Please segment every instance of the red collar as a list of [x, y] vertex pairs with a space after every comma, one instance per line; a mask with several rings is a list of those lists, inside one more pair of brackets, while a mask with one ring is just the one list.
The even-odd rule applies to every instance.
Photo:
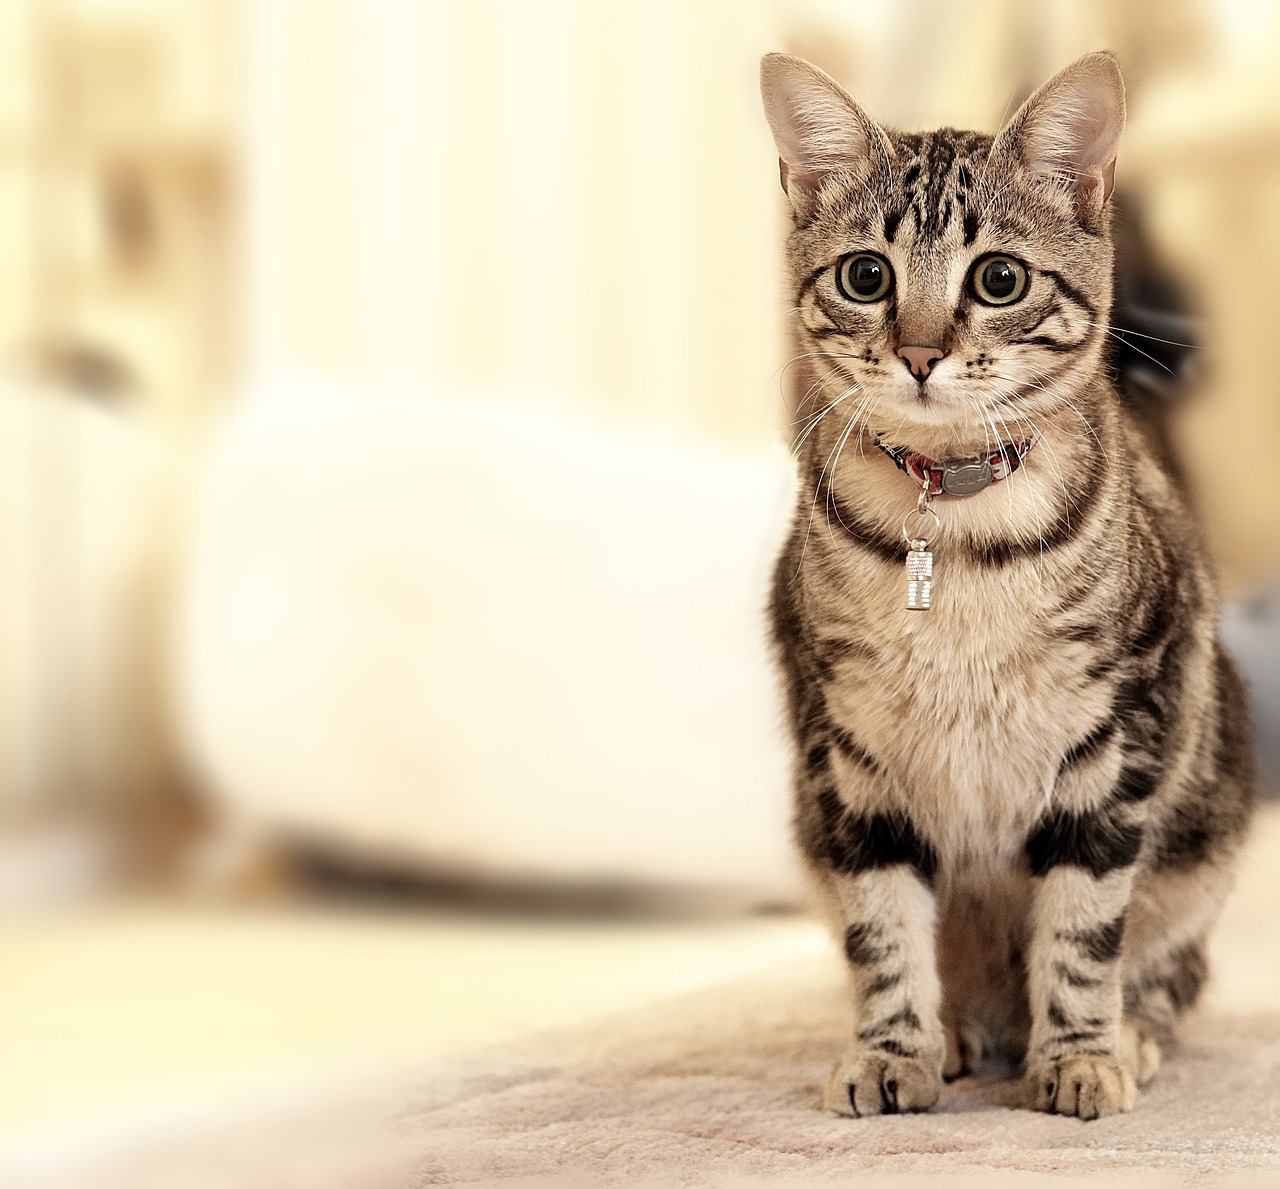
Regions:
[[1023, 460], [1040, 439], [1037, 434], [1021, 442], [1003, 445], [990, 454], [939, 462], [901, 446], [887, 446], [877, 437], [874, 444], [888, 456], [923, 489], [927, 488], [931, 495], [971, 495], [1007, 478], [1021, 466]]

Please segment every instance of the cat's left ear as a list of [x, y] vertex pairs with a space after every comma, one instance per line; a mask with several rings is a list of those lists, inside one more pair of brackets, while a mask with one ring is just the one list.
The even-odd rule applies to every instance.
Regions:
[[1112, 193], [1118, 141], [1125, 123], [1126, 110], [1123, 80], [1115, 56], [1103, 51], [1087, 54], [1040, 86], [996, 137], [992, 157], [1007, 153], [1033, 173], [1052, 178], [1071, 192], [1082, 217], [1100, 212]]

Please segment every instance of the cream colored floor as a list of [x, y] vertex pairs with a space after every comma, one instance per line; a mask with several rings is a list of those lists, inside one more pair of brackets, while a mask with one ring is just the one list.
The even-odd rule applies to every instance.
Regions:
[[[397, 914], [315, 908], [219, 909], [132, 903], [0, 924], [0, 1144], [42, 1139], [179, 1103], [230, 1100], [273, 1079], [318, 1081], [343, 1070], [409, 1062], [539, 1029], [583, 1022], [765, 967], [818, 954], [829, 943], [817, 924], [802, 918], [766, 917], [680, 923], [518, 922], [436, 913]], [[1212, 988], [1209, 997], [1237, 1014], [1275, 1009], [1277, 972], [1258, 960], [1250, 939], [1274, 935], [1280, 893], [1280, 806], [1271, 806], [1259, 819], [1217, 946], [1216, 960], [1232, 985]]]
[[397, 914], [320, 908], [218, 909], [127, 903], [0, 925], [0, 1143], [150, 1112], [188, 1101], [215, 1101], [274, 1084], [416, 1060], [538, 1029], [576, 1023], [819, 950], [826, 942], [816, 925], [798, 918], [768, 917], [682, 923], [515, 922], [440, 913]]

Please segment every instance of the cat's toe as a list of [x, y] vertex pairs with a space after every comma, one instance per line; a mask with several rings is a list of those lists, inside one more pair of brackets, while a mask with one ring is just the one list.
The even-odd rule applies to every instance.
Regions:
[[1133, 1107], [1136, 1091], [1133, 1076], [1111, 1055], [1070, 1055], [1035, 1063], [1028, 1069], [1027, 1080], [1035, 1108], [1046, 1112], [1078, 1117], [1087, 1120], [1128, 1111]]
[[846, 1058], [836, 1065], [827, 1082], [824, 1098], [825, 1108], [834, 1113], [855, 1117], [929, 1110], [937, 1101], [941, 1091], [940, 1071], [921, 1060], [863, 1051]]

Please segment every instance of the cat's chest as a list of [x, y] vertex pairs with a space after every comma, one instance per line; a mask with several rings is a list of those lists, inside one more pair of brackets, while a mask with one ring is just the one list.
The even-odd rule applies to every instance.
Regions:
[[1061, 757], [1105, 713], [1107, 694], [1088, 673], [1093, 659], [1084, 646], [1057, 638], [1045, 624], [1043, 585], [1030, 586], [1026, 575], [952, 572], [951, 580], [938, 586], [933, 610], [906, 610], [904, 590], [863, 589], [862, 600], [830, 615], [825, 631], [852, 633], [863, 644], [830, 668], [825, 699], [833, 721], [853, 734], [895, 780], [897, 795], [910, 797], [911, 811], [944, 849], [969, 853], [986, 846], [1012, 854], [1046, 806]]

